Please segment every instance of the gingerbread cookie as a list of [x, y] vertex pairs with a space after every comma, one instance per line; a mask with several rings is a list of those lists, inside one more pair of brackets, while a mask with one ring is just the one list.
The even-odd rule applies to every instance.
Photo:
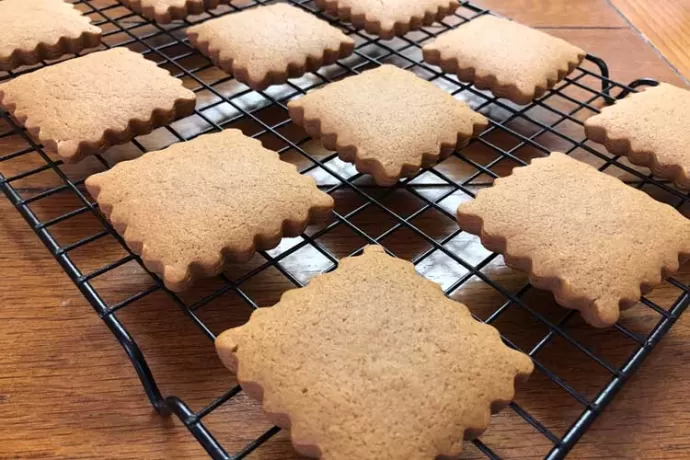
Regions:
[[388, 256], [380, 246], [368, 246], [362, 256], [343, 259], [336, 271], [315, 277], [307, 287], [286, 292], [276, 306], [256, 310], [244, 326], [226, 331], [217, 338], [216, 346], [221, 359], [236, 375], [246, 394], [263, 401], [263, 408], [272, 423], [290, 429], [293, 445], [303, 455], [335, 460], [434, 459], [439, 455], [458, 456], [464, 439], [476, 437], [486, 429], [492, 411], [497, 411], [513, 399], [515, 379], [525, 379], [534, 369], [529, 357], [504, 345], [496, 329], [473, 319], [466, 306], [446, 298], [438, 285], [417, 274], [412, 263]]
[[184, 88], [181, 81], [171, 76], [168, 72], [142, 56], [125, 48], [115, 48], [67, 61], [20, 76], [0, 86], [0, 104], [25, 126], [32, 135], [43, 143], [47, 150], [56, 152], [65, 162], [76, 162], [88, 155], [102, 152], [110, 146], [127, 142], [136, 136], [148, 133], [157, 127], [168, 124], [177, 118], [192, 114], [195, 106], [195, 96], [193, 92]]
[[657, 176], [672, 180], [679, 188], [690, 189], [690, 102], [690, 91], [664, 83], [616, 102], [613, 106], [604, 108], [601, 113], [585, 120], [585, 128], [587, 136], [594, 141], [604, 144], [611, 153], [628, 157], [632, 163], [650, 168]]
[[431, 64], [440, 66], [444, 72], [455, 73], [460, 80], [473, 83], [478, 89], [489, 89], [495, 96], [506, 98], [518, 104], [527, 104], [544, 93], [576, 68], [586, 55], [584, 51], [568, 42], [510, 20], [488, 15], [484, 15], [442, 35], [433, 42], [423, 47], [424, 60]]
[[238, 80], [257, 90], [262, 90], [273, 84], [284, 84], [288, 79], [302, 76], [305, 72], [317, 70], [353, 53], [355, 42], [338, 29], [302, 10], [285, 4], [274, 4], [255, 8], [208, 21], [188, 29], [187, 33], [192, 44], [224, 71], [231, 74]]
[[8, 71], [24, 65], [32, 65], [46, 59], [55, 59], [65, 54], [79, 52], [84, 49], [98, 46], [101, 41], [101, 29], [91, 24], [91, 20], [83, 15], [70, 4], [60, 0], [2, 0], [0, 4], [0, 71]]
[[482, 115], [473, 111], [463, 102], [454, 98], [441, 89], [409, 72], [389, 64], [345, 79], [309, 93], [301, 99], [291, 101], [288, 105], [292, 120], [303, 127], [310, 136], [321, 139], [326, 148], [337, 151], [342, 160], [354, 163], [358, 171], [372, 175], [379, 185], [393, 185], [401, 177], [413, 176], [422, 167], [430, 167], [440, 159], [447, 157], [459, 146], [465, 145], [472, 136], [478, 134], [486, 128], [488, 122]]
[[458, 221], [464, 230], [481, 236], [481, 241], [488, 249], [504, 254], [506, 264], [529, 273], [533, 285], [553, 292], [558, 303], [565, 307], [579, 310], [585, 320], [598, 328], [612, 325], [619, 319], [619, 309], [631, 306], [666, 277], [678, 270], [680, 260], [690, 255], [690, 222], [670, 206], [656, 201], [643, 192], [628, 186], [619, 180], [561, 153], [552, 153], [549, 157], [534, 160], [530, 166], [515, 169], [510, 177], [496, 179], [494, 187], [480, 191], [474, 201], [461, 204], [458, 211]]
[[87, 188], [116, 229], [124, 238], [132, 251], [142, 256], [144, 263], [150, 270], [160, 274], [169, 290], [184, 290], [195, 277], [216, 275], [222, 270], [225, 260], [247, 261], [256, 251], [276, 247], [283, 236], [298, 236], [310, 222], [326, 219], [333, 206], [332, 198], [317, 188], [313, 178], [299, 174], [294, 165], [281, 161], [275, 152], [263, 148], [259, 141], [245, 136], [238, 130], [231, 129], [218, 133], [205, 135], [188, 142], [175, 144], [164, 150], [149, 153], [137, 159], [120, 163], [109, 171], [91, 176], [86, 181]]
[[174, 20], [183, 19], [190, 15], [200, 14], [208, 10], [215, 8], [220, 4], [219, 0], [120, 0], [123, 4], [138, 13], [147, 18], [163, 24], [171, 23]]
[[403, 35], [412, 30], [430, 25], [453, 13], [459, 6], [459, 2], [455, 0], [315, 0], [317, 7], [324, 9], [330, 14], [338, 17], [343, 21], [352, 23], [355, 27], [364, 29], [369, 33], [387, 39]]

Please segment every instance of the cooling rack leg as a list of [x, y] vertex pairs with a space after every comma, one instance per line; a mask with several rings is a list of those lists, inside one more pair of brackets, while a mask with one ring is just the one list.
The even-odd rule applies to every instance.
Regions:
[[113, 315], [109, 315], [102, 318], [115, 336], [127, 354], [135, 369], [146, 394], [154, 408], [162, 415], [167, 416], [170, 412], [159, 389], [142, 353], [139, 347], [119, 321]]
[[610, 94], [611, 88], [613, 85], [610, 80], [610, 76], [608, 67], [606, 63], [602, 59], [592, 55], [587, 54], [585, 58], [596, 65], [599, 69], [602, 77], [602, 87], [601, 92], [609, 97], [605, 97], [607, 103], [612, 104], [615, 100]]
[[172, 396], [165, 399], [165, 403], [167, 408], [176, 415], [204, 448], [211, 457], [215, 460], [228, 460], [231, 458], [224, 449], [207, 429], [196, 414], [181, 400], [176, 397]]
[[635, 80], [629, 84], [614, 98], [618, 99], [622, 99], [632, 92], [631, 90], [643, 86], [648, 86], [652, 87], [660, 85], [657, 80], [645, 78]]
[[611, 95], [611, 90], [615, 85], [610, 79], [609, 70], [607, 64], [601, 58], [588, 54], [585, 58], [594, 64], [599, 68], [602, 79], [602, 87], [601, 92], [605, 95], [604, 97], [607, 104], [612, 104], [617, 100], [625, 97], [635, 89], [641, 86], [656, 86], [660, 83], [654, 79], [644, 78], [635, 80], [628, 85], [617, 95]]
[[169, 411], [159, 390], [153, 376], [139, 347], [116, 317], [109, 312], [107, 307], [88, 282], [82, 281], [80, 272], [46, 229], [39, 221], [17, 192], [6, 180], [4, 176], [0, 173], [0, 189], [29, 225], [77, 287], [107, 325], [128, 355], [139, 377], [146, 394], [154, 408], [162, 415], [168, 415]]

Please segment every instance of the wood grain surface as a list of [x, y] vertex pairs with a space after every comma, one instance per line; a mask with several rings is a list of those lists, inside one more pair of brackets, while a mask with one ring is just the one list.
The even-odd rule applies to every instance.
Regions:
[[613, 6], [617, 8], [650, 42], [653, 46], [657, 48], [686, 79], [690, 77], [690, 1], [686, 0], [653, 1], [645, 0], [610, 0]]
[[[12, 206], [4, 198], [0, 200], [0, 260], [4, 261], [0, 287], [0, 454], [0, 459], [49, 458], [103, 458], [110, 459], [207, 458], [202, 448], [176, 419], [158, 416], [147, 402], [135, 373], [118, 343]], [[572, 452], [571, 458], [688, 458], [690, 454], [690, 417], [683, 402], [690, 378], [690, 314], [680, 320]], [[234, 384], [233, 375], [222, 367], [210, 342], [160, 290], [117, 312], [140, 345], [164, 393], [180, 396], [197, 411]], [[684, 81], [644, 39], [604, 0], [510, 0], [482, 0], [481, 4], [573, 42], [607, 61], [614, 79], [627, 82], [644, 75], [681, 85]], [[521, 387], [515, 400], [557, 435], [562, 435], [583, 407], [538, 371], [526, 386]], [[230, 452], [236, 452], [269, 427], [257, 403], [240, 394], [204, 421]], [[559, 338], [537, 355], [540, 362], [563, 377], [568, 384], [591, 399], [611, 375]], [[551, 443], [509, 410], [495, 417], [483, 440], [505, 458], [541, 458]], [[575, 316], [566, 324], [570, 334], [612, 364], [620, 367], [634, 346], [619, 331], [595, 331]], [[92, 282], [110, 305], [152, 284], [137, 263], [129, 262]], [[202, 308], [198, 314], [216, 333], [245, 321], [251, 309], [235, 294], [231, 292]], [[497, 326], [520, 346], [530, 348], [544, 335], [545, 328], [519, 308], [510, 308], [497, 322]], [[85, 274], [127, 254], [111, 236], [71, 253]], [[290, 283], [273, 268], [244, 283], [243, 288], [261, 307], [273, 304]], [[472, 280], [452, 295], [484, 318], [503, 300], [483, 283]], [[102, 225], [91, 213], [82, 213], [50, 229], [63, 246], [100, 230]], [[300, 274], [302, 283], [327, 266], [327, 261], [306, 248], [283, 260], [287, 269]], [[44, 221], [80, 206], [72, 193], [59, 193], [31, 204], [34, 212]], [[339, 227], [318, 241], [339, 257], [366, 243], [347, 229]], [[400, 257], [413, 258], [427, 249], [427, 245], [401, 229], [384, 241]], [[248, 458], [257, 459], [297, 459], [283, 431]], [[660, 316], [639, 305], [624, 314], [622, 323], [634, 332], [647, 333]], [[62, 182], [49, 170], [14, 183], [26, 198]], [[458, 227], [448, 218], [427, 212], [413, 222], [433, 237], [441, 237]], [[442, 284], [458, 278], [459, 268], [441, 259], [431, 258], [419, 270]], [[525, 282], [525, 276], [506, 268], [498, 258], [484, 272], [513, 292]], [[527, 294], [529, 303], [553, 321], [564, 315], [548, 293], [532, 290]], [[392, 225], [383, 214], [367, 209], [355, 222], [370, 235], [378, 235]], [[400, 191], [381, 199], [401, 214], [414, 212], [420, 201]], [[32, 153], [0, 164], [0, 172], [9, 175], [43, 163]], [[61, 170], [76, 180], [102, 168], [90, 160]], [[667, 307], [680, 292], [666, 284], [649, 295], [655, 302]], [[467, 258], [483, 254], [475, 239], [462, 237], [453, 243]], [[162, 129], [140, 140], [149, 149], [176, 141]], [[191, 302], [218, 287], [217, 281], [200, 282], [184, 299]], [[209, 104], [208, 116], [227, 117], [226, 107], [213, 105], [213, 95], [200, 93], [201, 104]], [[26, 146], [19, 136], [0, 137], [0, 154]], [[357, 198], [343, 190], [336, 198], [341, 213], [357, 206]], [[470, 172], [452, 161], [439, 167], [452, 178], [461, 179]], [[553, 149], [567, 148], [557, 136], [541, 135], [537, 141]], [[123, 145], [107, 155], [114, 160], [137, 155], [135, 149]], [[246, 266], [228, 268], [228, 276], [239, 276], [260, 262], [258, 255]], [[510, 149], [517, 141], [498, 133], [489, 141]], [[198, 120], [177, 124], [178, 131], [191, 133], [199, 129]], [[255, 123], [239, 122], [232, 125], [250, 134], [259, 131]], [[462, 458], [485, 458], [469, 442]], [[570, 136], [581, 135], [581, 128], [574, 124], [558, 128]], [[483, 162], [489, 153], [477, 147], [466, 153]], [[690, 267], [686, 264], [677, 278], [690, 283]], [[526, 160], [536, 153], [523, 146], [517, 155]], [[518, 123], [513, 127], [527, 136], [534, 128]], [[300, 165], [300, 156], [287, 151], [283, 157]], [[223, 74], [211, 68], [203, 76], [211, 80]], [[500, 174], [508, 174], [513, 165], [495, 167]], [[689, 40], [678, 27], [674, 41]], [[280, 149], [278, 141], [265, 138], [267, 146]], [[308, 150], [322, 156], [317, 144], [308, 144]], [[535, 117], [553, 116], [545, 111], [536, 111]], [[564, 110], [569, 106], [563, 101], [552, 102]], [[457, 204], [451, 200], [444, 204], [451, 210]], [[267, 120], [282, 115], [267, 112]], [[625, 179], [623, 171], [610, 171]], [[315, 175], [324, 184], [329, 178]], [[652, 29], [663, 27], [650, 21]], [[232, 94], [233, 86], [222, 89]]]

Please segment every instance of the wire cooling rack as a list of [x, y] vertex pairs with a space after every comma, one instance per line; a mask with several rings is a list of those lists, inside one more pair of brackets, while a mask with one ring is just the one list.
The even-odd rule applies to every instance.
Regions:
[[[412, 260], [421, 274], [440, 283], [449, 297], [465, 302], [476, 317], [499, 328], [505, 341], [533, 357], [537, 370], [528, 384], [519, 389], [515, 402], [495, 417], [487, 433], [466, 447], [464, 456], [474, 458], [535, 455], [563, 459], [690, 303], [689, 273], [681, 271], [625, 314], [615, 327], [601, 332], [584, 325], [576, 314], [556, 306], [550, 294], [532, 288], [524, 276], [505, 267], [501, 257], [482, 248], [477, 239], [458, 228], [453, 214], [459, 203], [531, 159], [558, 149], [613, 175], [690, 215], [690, 197], [621, 158], [612, 156], [585, 138], [581, 121], [597, 112], [599, 107], [655, 81], [641, 79], [625, 85], [610, 80], [605, 63], [593, 55], [554, 89], [527, 106], [517, 106], [471, 87], [421, 61], [421, 46], [442, 32], [489, 12], [467, 2], [445, 21], [391, 40], [378, 39], [318, 11], [311, 0], [288, 1], [338, 26], [357, 41], [356, 54], [319, 71], [262, 92], [254, 92], [217, 69], [189, 45], [183, 30], [191, 24], [269, 1], [256, 0], [236, 1], [206, 14], [164, 26], [146, 20], [114, 0], [81, 0], [73, 3], [104, 30], [104, 48], [126, 46], [159, 63], [198, 94], [196, 114], [75, 166], [63, 164], [37, 144], [8, 114], [0, 111], [0, 188], [95, 309], [128, 354], [154, 407], [164, 415], [174, 413], [214, 459], [241, 459], [263, 446], [281, 430], [269, 426], [236, 385], [195, 411], [178, 396], [163, 396], [140, 348], [119, 315], [159, 292], [164, 302], [179, 306], [210, 340], [223, 330], [203, 315], [218, 300], [229, 311], [242, 305], [247, 311], [274, 303], [284, 290], [305, 284], [315, 274], [335, 268], [340, 258], [358, 253], [365, 244], [380, 244], [396, 256]], [[336, 209], [330, 224], [310, 228], [301, 237], [284, 240], [278, 248], [258, 254], [249, 264], [231, 266], [221, 277], [200, 283], [183, 296], [167, 291], [156, 276], [147, 272], [100, 213], [83, 186], [84, 178], [118, 161], [208, 132], [231, 127], [241, 129], [317, 180], [319, 186], [335, 197]], [[441, 163], [390, 188], [381, 188], [311, 140], [288, 120], [287, 101], [311, 89], [387, 62], [412, 71], [465, 101], [491, 119], [491, 126], [468, 146]], [[245, 412], [248, 431], [226, 433], [222, 439], [213, 435], [230, 412], [236, 421]], [[129, 265], [138, 268], [115, 287], [107, 276]], [[45, 63], [0, 75], [0, 83], [53, 62]], [[286, 446], [279, 458], [296, 455]]]

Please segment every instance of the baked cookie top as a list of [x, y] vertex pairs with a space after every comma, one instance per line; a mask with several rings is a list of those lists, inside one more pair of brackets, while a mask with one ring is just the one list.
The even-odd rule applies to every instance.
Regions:
[[283, 83], [289, 78], [301, 76], [308, 70], [316, 70], [323, 65], [331, 64], [339, 58], [348, 56], [354, 51], [355, 43], [339, 29], [296, 7], [280, 3], [267, 6], [261, 6], [207, 21], [201, 24], [191, 27], [187, 31], [190, 41], [218, 66], [252, 88], [261, 90], [272, 84]]
[[379, 185], [392, 185], [401, 177], [413, 175], [423, 166], [431, 166], [439, 159], [449, 156], [458, 145], [463, 145], [473, 136], [484, 130], [488, 123], [486, 118], [433, 84], [407, 71], [388, 64], [310, 92], [303, 97], [292, 101], [288, 104], [290, 115], [294, 122], [303, 126], [309, 135], [322, 139], [326, 148], [336, 150], [344, 161], [354, 162], [359, 172], [371, 174]]
[[260, 400], [270, 420], [280, 426], [290, 428], [293, 444], [301, 454], [335, 460], [434, 459], [438, 455], [457, 455], [461, 449], [463, 437], [471, 438], [479, 435], [489, 424], [491, 409], [497, 410], [514, 398], [514, 380], [530, 375], [534, 365], [529, 357], [504, 345], [496, 329], [473, 319], [467, 307], [446, 297], [439, 286], [417, 274], [412, 263], [388, 256], [380, 246], [368, 246], [361, 256], [343, 259], [336, 271], [315, 277], [307, 287], [286, 292], [276, 306], [256, 310], [244, 326], [226, 331], [217, 338], [216, 347], [223, 362], [238, 373], [238, 381], [249, 395]]
[[483, 15], [439, 36], [435, 41], [423, 47], [424, 60], [431, 64], [440, 66], [445, 72], [456, 73], [461, 80], [471, 82], [481, 89], [488, 89], [499, 97], [504, 97], [520, 104], [526, 104], [543, 94], [577, 67], [586, 54], [583, 50], [561, 39], [510, 20], [489, 15]]
[[628, 156], [633, 163], [651, 168], [655, 174], [673, 181], [679, 188], [690, 189], [690, 110], [690, 91], [662, 82], [660, 85], [632, 95], [616, 102], [613, 106], [603, 108], [601, 113], [585, 120], [585, 128], [587, 136], [596, 142], [602, 143], [614, 154]]
[[219, 5], [220, 0], [120, 0], [124, 5], [141, 14], [142, 16], [160, 23], [168, 23], [178, 19], [183, 19], [190, 15], [200, 14], [207, 10], [215, 8]]
[[294, 165], [281, 161], [277, 153], [263, 148], [259, 141], [245, 136], [238, 130], [231, 129], [219, 133], [204, 135], [191, 141], [175, 144], [163, 150], [149, 153], [137, 159], [120, 163], [108, 171], [89, 177], [86, 181], [87, 188], [116, 229], [124, 238], [132, 251], [141, 255], [147, 268], [161, 275], [167, 287], [176, 291], [183, 290], [196, 276], [211, 276], [220, 273], [226, 259], [243, 261], [249, 259], [257, 249], [269, 249], [277, 245], [283, 236], [298, 236], [309, 222], [325, 218], [333, 207], [332, 197], [317, 188], [313, 178], [299, 174]]
[[474, 201], [463, 203], [458, 210], [458, 221], [464, 230], [480, 235], [483, 244], [489, 249], [504, 254], [507, 264], [529, 273], [531, 281], [535, 286], [553, 291], [557, 302], [565, 307], [579, 310], [585, 320], [596, 327], [611, 326], [618, 320], [620, 307], [630, 306], [637, 302], [642, 294], [660, 283], [662, 278], [676, 272], [679, 267], [679, 257], [690, 256], [690, 222], [669, 205], [658, 202], [643, 192], [562, 153], [553, 153], [548, 157], [534, 160], [531, 165], [514, 169], [513, 174], [496, 180], [493, 187], [480, 191]]
[[316, 5], [322, 9], [346, 22], [351, 22], [358, 28], [364, 28], [367, 32], [387, 39], [404, 34], [411, 30], [416, 29], [442, 19], [456, 10], [460, 3], [456, 0], [316, 0]]
[[70, 4], [60, 0], [2, 0], [0, 4], [0, 70], [11, 70], [21, 65], [38, 63], [42, 59], [56, 58], [70, 52], [77, 52], [87, 47], [99, 46], [101, 35], [101, 29], [91, 24], [91, 20], [83, 15]]
[[111, 145], [126, 142], [135, 135], [150, 132], [154, 127], [170, 122], [174, 118], [190, 114], [194, 111], [195, 97], [193, 92], [183, 87], [182, 82], [140, 54], [124, 48], [116, 48], [94, 53], [34, 71], [0, 85], [0, 104], [11, 112], [38, 139], [67, 162], [77, 161], [89, 154], [98, 153]]

